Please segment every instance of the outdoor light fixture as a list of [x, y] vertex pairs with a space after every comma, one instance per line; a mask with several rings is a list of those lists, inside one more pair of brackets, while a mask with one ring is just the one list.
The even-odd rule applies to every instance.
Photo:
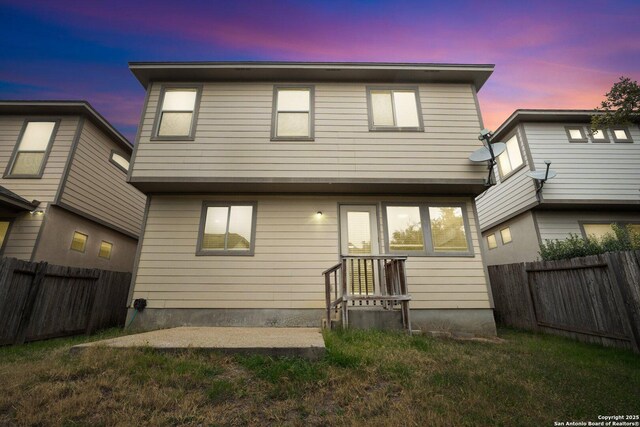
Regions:
[[321, 218], [323, 215], [322, 211], [318, 211], [316, 214], [317, 219], [318, 218]]
[[36, 209], [32, 211], [30, 211], [31, 216], [32, 215], [43, 215], [44, 213], [44, 211], [40, 209]]

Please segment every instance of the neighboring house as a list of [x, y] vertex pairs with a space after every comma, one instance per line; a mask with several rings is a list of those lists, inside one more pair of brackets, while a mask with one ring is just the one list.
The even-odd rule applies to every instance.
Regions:
[[[590, 121], [593, 111], [587, 110], [517, 110], [497, 129], [492, 138], [493, 142], [501, 141], [507, 143], [507, 150], [499, 156], [495, 174], [496, 184], [476, 199], [488, 265], [537, 260], [540, 243], [548, 239], [565, 239], [571, 234], [600, 236], [612, 232], [611, 223], [630, 224], [640, 230], [640, 129], [635, 125], [602, 129], [592, 135], [590, 129]], [[542, 190], [538, 193], [535, 181], [526, 174], [533, 170], [542, 171], [546, 169], [545, 161], [551, 161], [550, 169], [556, 171], [557, 176], [545, 183]]]
[[486, 165], [472, 164], [467, 156], [481, 146], [477, 137], [482, 124], [476, 93], [494, 70], [489, 65], [388, 64], [362, 63], [131, 63], [130, 69], [147, 91], [128, 181], [148, 195], [145, 223], [134, 275], [133, 299], [145, 298], [149, 306], [136, 317], [134, 326], [149, 328], [182, 325], [267, 325], [318, 326], [325, 313], [324, 272], [346, 255], [408, 254], [406, 266], [412, 321], [420, 327], [461, 329], [482, 333], [495, 333], [491, 299], [484, 268], [474, 198], [485, 190]]
[[60, 265], [126, 271], [131, 271], [144, 210], [145, 196], [125, 181], [132, 148], [131, 144], [87, 103], [82, 101], [0, 101], [0, 166], [4, 172], [0, 184], [0, 239], [2, 243], [2, 256], [34, 261], [45, 261]]

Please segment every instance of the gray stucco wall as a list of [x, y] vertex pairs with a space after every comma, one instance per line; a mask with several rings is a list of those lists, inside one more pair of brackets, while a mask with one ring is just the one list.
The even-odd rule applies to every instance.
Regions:
[[[35, 250], [34, 261], [45, 261], [55, 264], [74, 267], [95, 268], [110, 270], [132, 272], [137, 244], [137, 240], [111, 229], [91, 221], [58, 207], [51, 205], [45, 214], [45, 219], [39, 242]], [[75, 231], [89, 235], [85, 252], [81, 253], [70, 249], [72, 239]], [[113, 244], [111, 259], [106, 259], [98, 256], [100, 245], [103, 240]]]
[[[482, 233], [483, 237], [484, 256], [487, 265], [507, 264], [512, 263], [534, 261], [538, 259], [539, 243], [538, 236], [536, 231], [534, 214], [531, 210], [526, 212]], [[512, 239], [510, 243], [505, 244], [503, 243], [500, 231], [508, 227], [510, 228]], [[492, 249], [488, 249], [487, 236], [495, 234], [498, 247]]]

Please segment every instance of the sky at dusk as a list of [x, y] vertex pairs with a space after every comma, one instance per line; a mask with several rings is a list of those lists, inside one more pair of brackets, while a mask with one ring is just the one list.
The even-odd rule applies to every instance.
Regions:
[[566, 108], [589, 109], [596, 107], [621, 74], [640, 81], [640, 1], [462, 1], [452, 0], [430, 1], [210, 1], [34, 0], [0, 1], [0, 99], [86, 99], [133, 142], [145, 92], [127, 68], [127, 61], [229, 61], [240, 60], [489, 63], [496, 64], [495, 72], [479, 94], [485, 126], [494, 130], [516, 108]]

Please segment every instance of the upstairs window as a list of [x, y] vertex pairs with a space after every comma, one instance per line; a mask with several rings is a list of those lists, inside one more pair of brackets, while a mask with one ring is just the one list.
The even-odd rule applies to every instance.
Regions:
[[576, 143], [583, 143], [588, 142], [586, 135], [582, 127], [574, 126], [575, 127], [566, 126], [565, 129], [569, 142]]
[[633, 142], [633, 141], [630, 134], [628, 129], [623, 127], [618, 127], [620, 128], [613, 128], [612, 131], [614, 138], [614, 142], [618, 143]]
[[254, 248], [256, 213], [256, 203], [222, 203], [204, 202], [201, 221], [197, 255], [253, 255]]
[[272, 140], [312, 140], [314, 132], [313, 125], [313, 106], [314, 102], [313, 97], [314, 94], [313, 87], [282, 87], [276, 86], [274, 89], [274, 102], [272, 124]]
[[607, 134], [606, 130], [602, 129], [598, 129], [594, 131], [591, 135], [594, 143], [609, 143], [610, 141]]
[[113, 150], [110, 157], [110, 161], [116, 166], [120, 169], [124, 171], [125, 173], [128, 172], [130, 164], [129, 160], [123, 155]]
[[368, 89], [369, 115], [369, 120], [370, 130], [407, 131], [422, 131], [423, 127], [422, 123], [421, 112], [419, 105], [419, 97], [417, 88], [401, 88], [393, 89], [372, 87]]
[[195, 122], [199, 97], [200, 89], [196, 87], [168, 87], [163, 90], [161, 98], [161, 107], [158, 112], [156, 136], [161, 139], [193, 139], [195, 132]]
[[17, 177], [21, 177], [40, 178], [43, 173], [46, 159], [51, 148], [58, 122], [54, 121], [26, 121], [7, 171], [6, 176]]
[[510, 174], [523, 165], [523, 160], [517, 136], [514, 134], [506, 143], [506, 150], [501, 154], [497, 158], [501, 180], [504, 179]]

